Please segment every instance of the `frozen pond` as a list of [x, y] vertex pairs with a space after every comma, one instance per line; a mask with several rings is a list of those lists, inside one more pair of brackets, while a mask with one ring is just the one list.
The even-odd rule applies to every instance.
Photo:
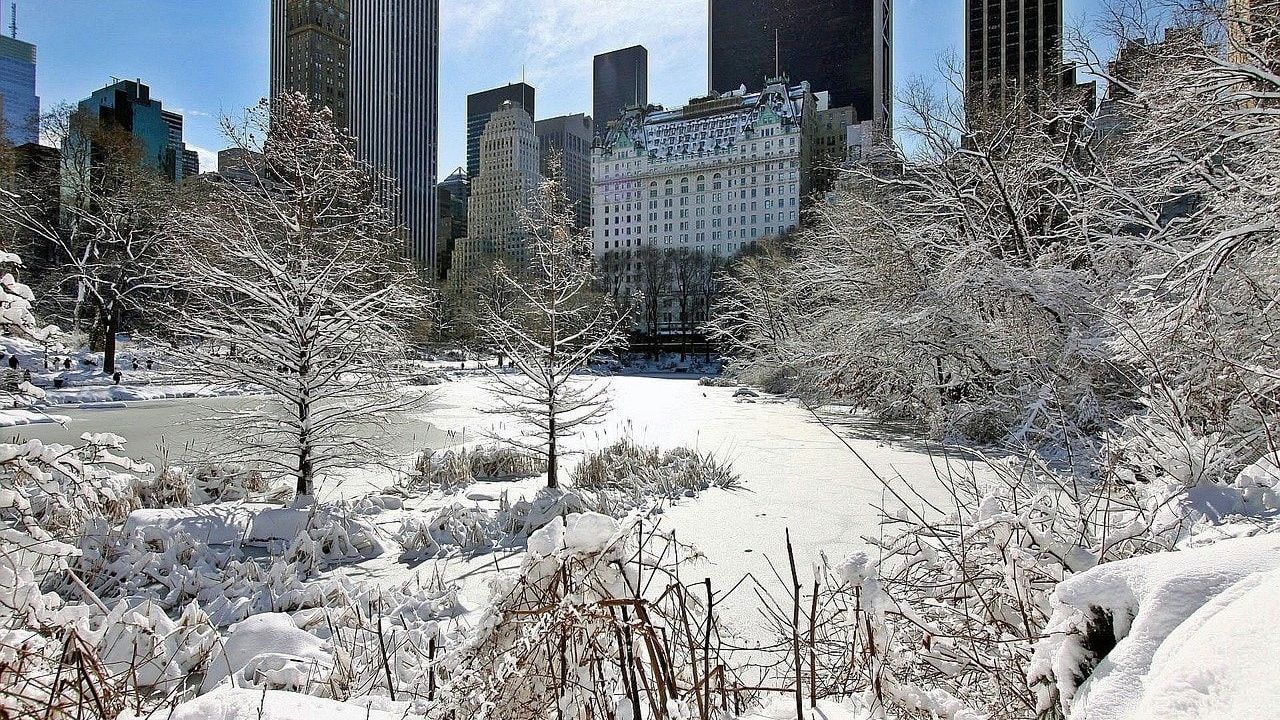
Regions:
[[[715, 490], [665, 509], [663, 515], [682, 541], [693, 544], [707, 556], [693, 580], [711, 576], [717, 589], [726, 590], [748, 573], [775, 587], [774, 570], [786, 572], [785, 533], [790, 530], [803, 583], [823, 553], [834, 562], [867, 546], [864, 538], [880, 535], [879, 506], [895, 507], [895, 500], [876, 476], [906, 478], [926, 496], [937, 496], [936, 474], [950, 468], [964, 473], [971, 465], [849, 415], [824, 415], [826, 426], [795, 401], [734, 399], [732, 388], [702, 387], [692, 378], [622, 376], [607, 378], [615, 405], [606, 422], [586, 432], [578, 441], [578, 448], [596, 448], [623, 436], [667, 448], [686, 444], [732, 462], [742, 479], [741, 490]], [[186, 421], [215, 409], [236, 408], [260, 399], [242, 398], [154, 401], [102, 408], [58, 408], [73, 419], [69, 426], [43, 425], [6, 430], [5, 435], [72, 443], [85, 431], [120, 433], [129, 440], [130, 455], [152, 460], [204, 440]], [[424, 408], [392, 418], [387, 460], [400, 461], [425, 447], [442, 447], [506, 419], [483, 411], [492, 404], [477, 375], [464, 376], [438, 387]], [[519, 558], [508, 556], [410, 568], [386, 558], [352, 572], [397, 580], [437, 571], [450, 580], [489, 573], [495, 566], [512, 567]], [[348, 478], [342, 485], [324, 488], [321, 494], [330, 498], [355, 496], [386, 484], [393, 474], [380, 467]], [[758, 605], [752, 593], [744, 588], [726, 602], [743, 610]], [[733, 616], [751, 622], [750, 612]]]

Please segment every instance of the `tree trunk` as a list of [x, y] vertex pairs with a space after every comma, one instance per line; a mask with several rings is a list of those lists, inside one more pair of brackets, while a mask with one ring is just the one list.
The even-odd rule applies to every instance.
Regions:
[[116, 368], [116, 336], [119, 330], [120, 314], [118, 304], [113, 303], [111, 307], [106, 314], [106, 328], [103, 346], [104, 350], [104, 357], [102, 371], [106, 374], [112, 374]]
[[309, 374], [310, 368], [309, 348], [305, 346], [298, 352], [298, 387], [299, 391], [296, 401], [298, 420], [298, 478], [294, 501], [312, 497], [313, 492], [313, 463], [311, 443]]
[[557, 456], [557, 437], [556, 418], [553, 412], [549, 416], [548, 430], [549, 434], [549, 442], [547, 452], [548, 478], [548, 488], [553, 489], [558, 489]]

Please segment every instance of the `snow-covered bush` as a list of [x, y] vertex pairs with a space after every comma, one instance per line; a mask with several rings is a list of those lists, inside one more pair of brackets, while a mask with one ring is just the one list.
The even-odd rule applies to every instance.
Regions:
[[446, 493], [469, 486], [478, 480], [510, 479], [536, 476], [547, 471], [545, 458], [531, 454], [518, 448], [495, 444], [438, 451], [425, 451], [419, 454], [410, 481], [415, 484], [423, 484]]
[[624, 439], [598, 451], [588, 453], [574, 469], [569, 482], [575, 491], [620, 492], [650, 498], [676, 498], [690, 496], [711, 488], [734, 489], [740, 480], [729, 464], [720, 462], [710, 453], [703, 453], [681, 447], [664, 452], [655, 447], [644, 447], [629, 439]]
[[150, 472], [151, 467], [114, 453], [122, 448], [125, 441], [117, 435], [85, 433], [82, 438], [83, 445], [76, 447], [31, 440], [21, 444], [0, 444], [0, 526], [5, 534], [3, 541], [22, 545], [21, 536], [39, 542], [54, 538], [76, 543], [86, 524], [96, 519], [105, 519], [118, 522], [139, 506], [139, 479], [134, 473]]
[[1046, 463], [997, 461], [981, 476], [946, 476], [938, 479], [952, 494], [941, 506], [913, 497], [907, 508], [885, 518], [886, 530], [875, 542], [877, 561], [859, 555], [822, 572], [816, 614], [819, 696], [848, 697], [870, 692], [878, 704], [907, 716], [1035, 718], [1038, 698], [1025, 681], [1036, 641], [1042, 637], [1052, 611], [1050, 596], [1063, 579], [1105, 563], [1171, 548], [1186, 530], [1180, 516], [1167, 511], [1171, 501], [1161, 486], [1129, 485], [1114, 479], [1095, 484], [1064, 476]]
[[430, 556], [462, 551], [473, 551], [523, 545], [534, 532], [564, 513], [583, 511], [587, 506], [577, 493], [542, 488], [532, 499], [521, 498], [512, 503], [503, 492], [495, 510], [488, 510], [469, 503], [455, 502], [425, 514], [410, 514], [402, 522], [396, 540], [410, 556]]

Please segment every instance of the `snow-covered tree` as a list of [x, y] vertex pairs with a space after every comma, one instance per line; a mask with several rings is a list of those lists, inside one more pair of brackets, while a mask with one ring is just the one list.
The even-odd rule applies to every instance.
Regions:
[[238, 146], [261, 153], [249, 181], [214, 183], [175, 213], [170, 233], [177, 241], [173, 283], [190, 294], [178, 318], [182, 331], [200, 340], [192, 365], [218, 383], [250, 387], [268, 393], [260, 407], [221, 418], [227, 437], [253, 460], [295, 481], [298, 496], [312, 496], [317, 479], [340, 468], [377, 461], [385, 414], [414, 400], [397, 392], [395, 362], [404, 359], [406, 333], [429, 305], [429, 297], [403, 255], [403, 245], [386, 205], [391, 182], [354, 156], [354, 139], [333, 124], [329, 111], [313, 109], [304, 97], [293, 93], [259, 105], [241, 127], [226, 122], [227, 133]]
[[549, 487], [558, 487], [557, 461], [560, 441], [575, 434], [582, 426], [599, 420], [607, 408], [606, 388], [579, 375], [594, 355], [616, 347], [624, 341], [623, 318], [611, 301], [593, 292], [595, 281], [590, 235], [576, 227], [576, 215], [566, 193], [560, 162], [553, 160], [549, 165], [550, 176], [544, 178], [523, 214], [529, 263], [522, 273], [500, 265], [495, 271], [514, 299], [510, 304], [486, 300], [481, 311], [481, 329], [490, 348], [511, 359], [513, 372], [495, 372], [492, 378], [499, 411], [513, 416], [534, 428], [531, 436], [515, 440], [529, 450], [546, 453]]

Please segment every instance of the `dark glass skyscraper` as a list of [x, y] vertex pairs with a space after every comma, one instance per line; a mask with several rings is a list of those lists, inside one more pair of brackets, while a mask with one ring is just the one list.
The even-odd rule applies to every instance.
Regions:
[[813, 92], [829, 91], [831, 107], [853, 106], [859, 121], [871, 120], [888, 127], [892, 114], [891, 0], [709, 0], [709, 74], [711, 92], [731, 92], [745, 85], [749, 90], [762, 87], [765, 80], [781, 72], [795, 82], [808, 81]]
[[535, 104], [536, 92], [534, 88], [522, 82], [467, 95], [467, 172], [469, 178], [475, 178], [480, 173], [480, 143], [482, 135], [491, 115], [502, 107], [503, 103], [509, 101], [515, 105], [524, 108], [531, 118], [535, 118]]
[[595, 134], [602, 138], [607, 131], [607, 124], [619, 118], [625, 107], [646, 105], [648, 101], [648, 52], [645, 47], [638, 45], [594, 56], [593, 66], [593, 106]]
[[967, 101], [971, 108], [992, 103], [1000, 104], [1006, 99], [1011, 88], [1039, 88], [1048, 89], [1074, 83], [1074, 79], [1064, 66], [1061, 47], [1063, 20], [1063, 0], [966, 0], [966, 65]]

